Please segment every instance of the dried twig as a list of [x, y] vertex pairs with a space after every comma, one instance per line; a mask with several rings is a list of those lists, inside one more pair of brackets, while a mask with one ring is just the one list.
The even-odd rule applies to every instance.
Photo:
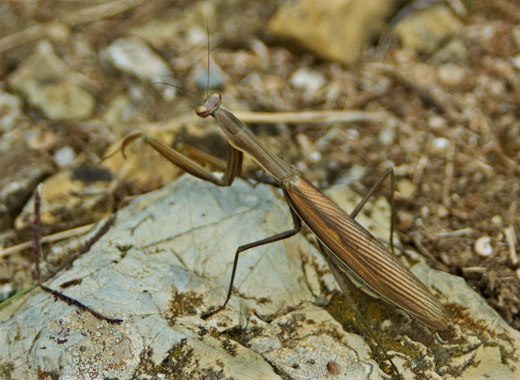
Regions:
[[446, 154], [446, 162], [444, 174], [444, 179], [442, 196], [443, 200], [443, 205], [447, 207], [451, 206], [451, 199], [450, 195], [453, 181], [454, 171], [455, 152], [454, 143], [450, 144], [450, 145]]
[[40, 196], [41, 184], [39, 184], [35, 193], [34, 206], [34, 218], [32, 224], [32, 238], [31, 243], [34, 255], [35, 267], [35, 272], [37, 283], [39, 284], [41, 283], [40, 270], [41, 246], [41, 227], [40, 208], [41, 198]]
[[[79, 235], [86, 233], [92, 229], [95, 223], [85, 225], [81, 226], [71, 229], [42, 237], [40, 240], [40, 244], [50, 243], [62, 240]], [[28, 241], [23, 243], [0, 250], [0, 258], [6, 256], [16, 253], [20, 252], [31, 247], [33, 242]]]

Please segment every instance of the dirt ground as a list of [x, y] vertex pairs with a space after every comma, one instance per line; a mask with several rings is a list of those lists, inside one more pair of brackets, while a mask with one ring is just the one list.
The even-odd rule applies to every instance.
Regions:
[[[38, 25], [51, 26], [55, 20], [66, 20], [53, 38], [54, 51], [74, 70], [89, 80], [96, 103], [96, 114], [87, 120], [50, 122], [39, 111], [26, 105], [21, 130], [37, 127], [59, 136], [44, 152], [49, 155], [65, 146], [72, 147], [76, 155], [86, 161], [103, 156], [109, 144], [147, 123], [167, 120], [193, 111], [193, 99], [179, 91], [173, 103], [167, 103], [152, 89], [145, 91], [131, 114], [111, 126], [100, 116], [118, 95], [127, 91], [128, 79], [106, 65], [100, 54], [116, 39], [127, 35], [132, 29], [154, 21], [173, 17], [179, 20], [177, 32], [166, 38], [157, 38], [153, 47], [172, 67], [177, 86], [204, 93], [204, 82], [197, 86], [197, 70], [204, 70], [207, 64], [206, 41], [193, 43], [186, 25], [205, 31], [205, 15], [210, 25], [211, 57], [227, 78], [221, 87], [226, 108], [268, 112], [315, 110], [342, 110], [387, 111], [391, 119], [378, 123], [310, 125], [252, 125], [252, 130], [285, 160], [294, 164], [312, 181], [325, 188], [339, 180], [354, 166], [368, 169], [359, 191], [367, 190], [388, 166], [393, 166], [402, 186], [413, 190], [412, 196], [399, 187], [396, 200], [398, 232], [404, 244], [413, 246], [430, 257], [433, 265], [464, 278], [516, 329], [520, 329], [520, 271], [517, 258], [519, 241], [513, 235], [520, 232], [520, 62], [520, 4], [512, 0], [466, 2], [468, 12], [463, 33], [458, 41], [465, 47], [466, 56], [455, 64], [442, 62], [437, 54], [423, 55], [402, 49], [390, 36], [383, 35], [367, 49], [357, 64], [347, 68], [317, 59], [310, 54], [283, 45], [266, 32], [265, 25], [277, 9], [278, 1], [228, 1], [208, 14], [201, 13], [196, 1], [147, 1], [108, 17], [89, 13], [84, 10], [102, 2], [41, 1], [37, 2], [5, 2], [0, 6], [1, 86], [9, 91], [8, 79], [34, 48], [38, 38], [27, 40], [13, 34]], [[306, 67], [325, 76], [328, 84], [310, 94], [290, 86], [290, 78], [295, 69]], [[199, 148], [223, 156], [223, 141], [211, 133], [209, 143], [190, 135], [188, 130], [179, 137]], [[155, 183], [144, 189], [125, 183], [117, 194], [121, 197], [154, 189]], [[17, 243], [17, 236], [11, 234], [5, 245]], [[27, 255], [25, 268], [29, 274], [31, 256]], [[7, 36], [12, 36], [11, 45], [2, 44]], [[389, 195], [388, 182], [380, 192]]]

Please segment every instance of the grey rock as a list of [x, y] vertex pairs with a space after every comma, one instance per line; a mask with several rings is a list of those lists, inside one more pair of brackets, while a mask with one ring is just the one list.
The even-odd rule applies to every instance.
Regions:
[[[131, 76], [145, 83], [150, 84], [157, 81], [170, 83], [174, 82], [172, 71], [166, 61], [143, 40], [137, 37], [118, 38], [107, 48], [106, 53], [109, 62], [118, 70]], [[176, 92], [174, 87], [167, 87], [163, 85], [162, 87], [164, 100], [170, 100], [174, 98]]]
[[7, 132], [15, 127], [22, 115], [22, 103], [21, 98], [17, 96], [4, 91], [0, 91], [0, 132]]
[[440, 3], [419, 11], [410, 14], [398, 23], [394, 28], [394, 32], [405, 48], [416, 50], [421, 53], [432, 53], [437, 50], [440, 45], [454, 36], [462, 28], [463, 24], [452, 11], [449, 6]]
[[[290, 228], [291, 220], [285, 203], [274, 188], [263, 185], [252, 187], [239, 179], [230, 188], [221, 188], [184, 175], [166, 188], [140, 197], [118, 212], [114, 226], [85, 254], [75, 261], [71, 269], [61, 273], [46, 285], [55, 288], [72, 279], [81, 279], [81, 284], [64, 289], [65, 293], [106, 315], [124, 319], [122, 325], [111, 325], [62, 302], [54, 302], [49, 294], [37, 290], [0, 311], [0, 339], [8, 348], [0, 351], [0, 360], [13, 378], [36, 379], [38, 371], [57, 375], [63, 379], [76, 379], [87, 374], [93, 379], [106, 377], [146, 379], [152, 376], [178, 374], [200, 379], [216, 376], [250, 379], [294, 378], [382, 379], [388, 378], [371, 357], [370, 350], [361, 337], [347, 332], [316, 301], [323, 296], [321, 286], [336, 288], [329, 273], [324, 275], [325, 262], [302, 234], [283, 241], [244, 252], [240, 258], [232, 297], [226, 308], [207, 319], [200, 318], [211, 306], [220, 306], [226, 295], [234, 253], [238, 246]], [[389, 351], [406, 379], [415, 379], [418, 372], [425, 378], [444, 379], [492, 377], [502, 379], [518, 377], [520, 369], [518, 354], [520, 334], [511, 328], [460, 278], [436, 271], [419, 262], [411, 268], [450, 310], [452, 324], [443, 342], [401, 312], [400, 319], [409, 321], [401, 326], [389, 321], [378, 321], [378, 327], [392, 325], [393, 338], [410, 351]], [[434, 338], [427, 344], [413, 338], [418, 328]], [[374, 209], [373, 218], [385, 225], [379, 206]], [[334, 196], [352, 192], [344, 186], [337, 186]], [[388, 209], [381, 207], [383, 213], [388, 216]], [[374, 232], [378, 223], [372, 222]]]
[[14, 219], [16, 215], [26, 202], [40, 181], [51, 174], [54, 170], [51, 160], [46, 159], [28, 147], [28, 145], [24, 140], [23, 133], [14, 133], [4, 135], [0, 141], [0, 162], [2, 163], [0, 169], [0, 231], [4, 231], [12, 227]]

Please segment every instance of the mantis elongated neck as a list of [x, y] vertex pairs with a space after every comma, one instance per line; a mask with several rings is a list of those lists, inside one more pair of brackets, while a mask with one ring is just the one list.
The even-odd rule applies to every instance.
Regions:
[[248, 154], [267, 172], [273, 177], [280, 182], [284, 182], [288, 181], [297, 180], [298, 176], [297, 172], [293, 167], [286, 163], [266, 148], [249, 129], [246, 125], [230, 112], [221, 108], [213, 115], [231, 145], [237, 149]]

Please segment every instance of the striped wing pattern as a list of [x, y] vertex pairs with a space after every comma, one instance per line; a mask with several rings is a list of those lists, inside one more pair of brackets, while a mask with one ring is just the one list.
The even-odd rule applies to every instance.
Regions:
[[436, 329], [447, 329], [448, 321], [447, 314], [443, 306], [421, 282], [391, 253], [363, 227], [304, 178], [300, 176], [298, 181], [293, 181], [285, 187], [286, 192], [295, 211], [330, 251], [333, 260], [342, 271], [352, 271], [383, 298], [406, 311], [425, 324]]

